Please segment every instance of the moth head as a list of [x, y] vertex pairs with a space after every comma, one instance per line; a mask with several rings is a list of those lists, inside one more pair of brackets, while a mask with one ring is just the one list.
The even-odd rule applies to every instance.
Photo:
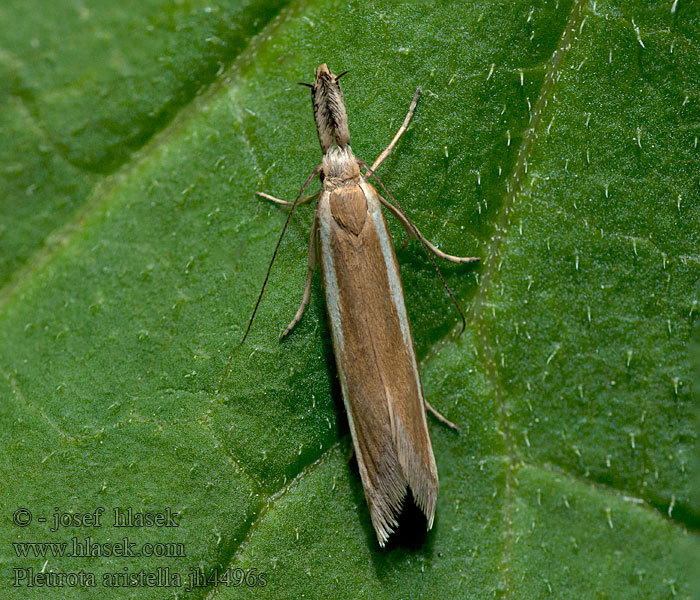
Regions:
[[322, 63], [316, 70], [314, 82], [313, 86], [309, 87], [315, 88], [320, 85], [335, 85], [340, 90], [340, 85], [338, 82], [341, 78], [349, 72], [349, 69], [336, 76], [330, 70], [326, 63]]
[[325, 63], [317, 67], [313, 84], [303, 84], [311, 88], [312, 102], [319, 141], [324, 154], [334, 146], [344, 148], [349, 145], [350, 139], [345, 101], [339, 81], [341, 77], [347, 73], [346, 71], [337, 76], [333, 74]]

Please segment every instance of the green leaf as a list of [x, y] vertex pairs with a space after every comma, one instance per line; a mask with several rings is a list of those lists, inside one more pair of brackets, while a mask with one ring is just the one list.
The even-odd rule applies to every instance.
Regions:
[[[95, 594], [69, 579], [51, 588], [63, 573], [94, 573], [99, 597], [112, 598], [383, 598], [494, 597], [644, 598], [700, 598], [695, 570], [700, 559], [700, 487], [692, 474], [698, 458], [700, 198], [698, 178], [700, 10], [684, 1], [486, 3], [208, 2], [21, 1], [0, 5], [1, 256], [0, 273], [1, 583], [16, 597], [76, 598]], [[303, 206], [292, 220], [247, 343], [239, 346], [286, 212], [252, 195], [258, 189], [290, 200], [320, 157], [307, 93], [297, 87], [324, 61], [343, 78], [355, 154], [371, 162], [385, 147], [402, 121], [415, 87], [424, 89], [412, 125], [379, 173], [415, 223], [440, 249], [482, 258], [478, 267], [442, 266], [445, 277], [468, 314], [465, 334], [429, 262], [414, 243], [398, 253], [427, 400], [463, 429], [460, 435], [430, 422], [441, 485], [435, 527], [426, 535], [410, 510], [387, 550], [380, 551], [371, 526], [340, 397], [318, 273], [305, 317], [288, 339], [277, 341], [301, 299], [312, 210]], [[54, 556], [16, 543], [85, 541], [164, 544], [169, 556]], [[178, 511], [179, 527], [112, 527], [113, 510]], [[92, 513], [104, 506], [101, 528], [70, 523], [51, 532], [53, 513]], [[198, 568], [222, 575], [188, 591], [188, 576]], [[17, 523], [20, 507], [34, 518], [25, 528]], [[399, 247], [401, 227], [389, 224]]]

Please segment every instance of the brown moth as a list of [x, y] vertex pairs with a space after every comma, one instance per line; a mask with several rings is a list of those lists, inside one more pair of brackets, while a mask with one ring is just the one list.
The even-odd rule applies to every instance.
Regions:
[[339, 80], [323, 63], [317, 70], [311, 90], [315, 122], [323, 155], [323, 162], [312, 172], [293, 204], [262, 193], [258, 195], [292, 207], [311, 200], [316, 194], [299, 201], [306, 186], [318, 173], [323, 184], [316, 207], [310, 238], [308, 270], [302, 304], [281, 337], [289, 333], [302, 316], [310, 297], [312, 276], [316, 263], [320, 258], [331, 335], [341, 388], [366, 499], [379, 544], [383, 547], [398, 524], [397, 519], [409, 490], [426, 519], [428, 530], [432, 527], [438, 490], [438, 476], [426, 419], [426, 408], [447, 424], [455, 427], [435, 411], [424, 399], [396, 256], [382, 211], [382, 205], [398, 218], [410, 236], [418, 238], [425, 247], [439, 257], [458, 263], [470, 263], [479, 258], [449, 256], [428, 242], [398, 207], [382, 198], [362, 174], [361, 167], [372, 174], [389, 154], [407, 127], [421, 91], [417, 90], [405, 121], [390, 144], [370, 168], [355, 157], [351, 149], [346, 108]]

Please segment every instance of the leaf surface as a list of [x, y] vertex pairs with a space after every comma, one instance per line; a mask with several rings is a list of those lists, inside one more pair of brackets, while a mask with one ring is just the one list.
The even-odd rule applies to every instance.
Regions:
[[[220, 3], [146, 1], [136, 5], [112, 2], [5, 2], [0, 9], [0, 129], [3, 135], [0, 319], [1, 556], [4, 586], [25, 569], [47, 573], [94, 572], [101, 597], [346, 598], [504, 597], [647, 598], [700, 598], [696, 570], [700, 555], [700, 489], [693, 474], [698, 462], [697, 359], [700, 208], [697, 168], [700, 13], [685, 2], [346, 3], [328, 1]], [[343, 80], [355, 153], [369, 162], [385, 147], [402, 121], [415, 87], [424, 89], [413, 123], [379, 174], [424, 235], [449, 253], [481, 256], [478, 267], [442, 266], [445, 277], [467, 312], [467, 331], [459, 337], [456, 313], [415, 241], [398, 254], [427, 400], [463, 429], [460, 435], [430, 422], [441, 485], [435, 527], [426, 535], [411, 511], [386, 551], [378, 550], [354, 459], [335, 370], [319, 274], [304, 319], [285, 341], [277, 340], [301, 300], [312, 209], [302, 206], [290, 226], [247, 343], [239, 346], [286, 212], [253, 196], [256, 189], [291, 200], [320, 158], [307, 92], [297, 87], [323, 61], [335, 71], [352, 70]], [[71, 542], [90, 536], [97, 542], [169, 543], [176, 556], [18, 557], [16, 542]], [[179, 527], [113, 528], [113, 509], [179, 512]], [[68, 525], [53, 532], [37, 517], [92, 511], [106, 507], [102, 528]], [[123, 584], [104, 573], [154, 573], [180, 573], [183, 585]], [[41, 590], [47, 597], [80, 598], [91, 591], [68, 585]], [[187, 577], [197, 568], [222, 574], [190, 590]], [[18, 507], [29, 508], [35, 520], [25, 528], [11, 520]], [[36, 596], [26, 581], [12, 591], [17, 598]], [[403, 232], [390, 224], [398, 248]]]

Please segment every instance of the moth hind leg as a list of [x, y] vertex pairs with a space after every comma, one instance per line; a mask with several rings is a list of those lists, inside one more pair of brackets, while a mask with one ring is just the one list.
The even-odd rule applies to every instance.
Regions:
[[460, 428], [450, 421], [439, 412], [426, 401], [424, 400], [427, 411], [431, 413], [438, 421], [457, 432], [461, 432]]

